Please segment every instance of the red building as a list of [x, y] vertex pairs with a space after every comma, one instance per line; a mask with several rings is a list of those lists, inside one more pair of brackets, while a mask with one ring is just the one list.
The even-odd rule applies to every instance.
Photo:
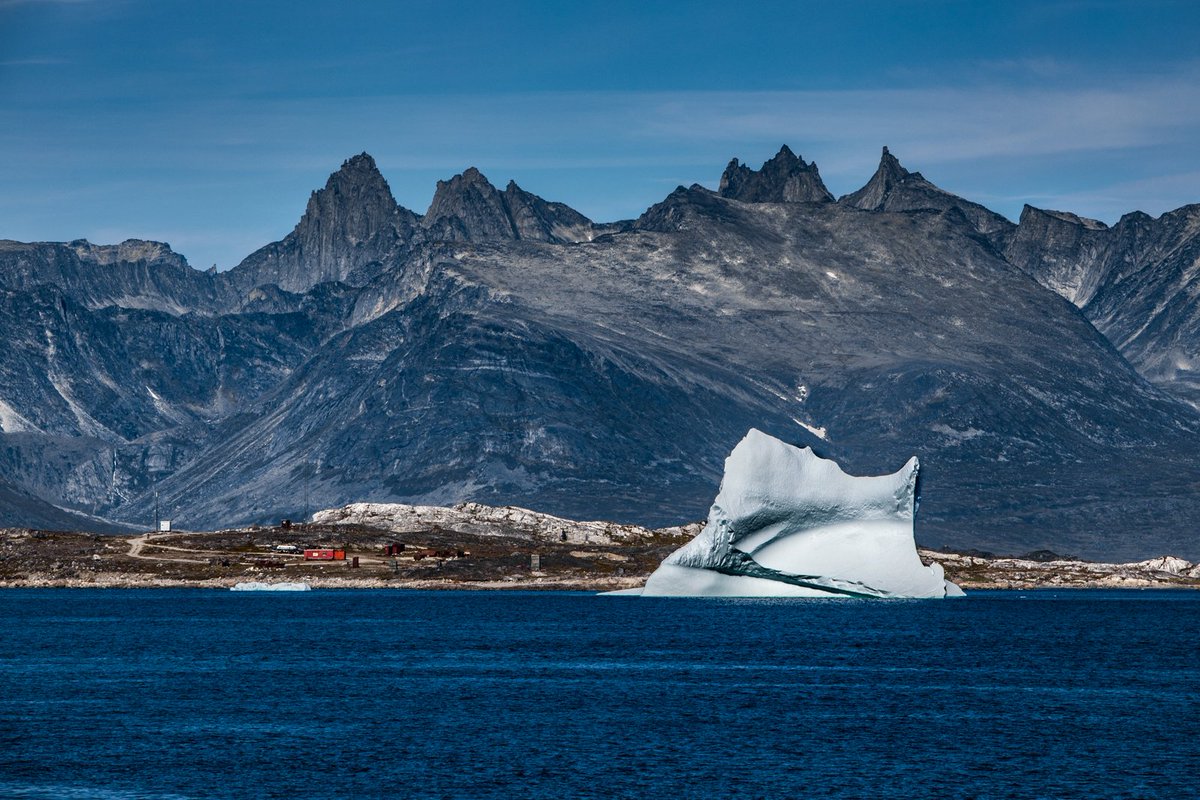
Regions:
[[323, 549], [305, 549], [304, 556], [306, 561], [322, 561], [345, 560], [345, 550]]

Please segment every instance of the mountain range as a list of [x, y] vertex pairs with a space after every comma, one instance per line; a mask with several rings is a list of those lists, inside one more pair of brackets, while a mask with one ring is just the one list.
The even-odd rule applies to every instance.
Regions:
[[884, 149], [879, 168], [862, 189], [835, 200], [812, 165], [786, 147], [757, 170], [733, 159], [714, 190], [682, 186], [636, 219], [603, 224], [510, 184], [500, 191], [474, 168], [439, 183], [424, 215], [399, 207], [371, 156], [353, 156], [313, 194], [295, 230], [224, 272], [194, 270], [165, 244], [132, 240], [116, 245], [0, 242], [0, 524], [107, 530], [169, 516], [192, 529], [278, 519], [355, 501], [517, 504], [562, 516], [664, 525], [700, 519], [715, 495], [725, 456], [750, 427], [814, 449], [858, 474], [892, 472], [915, 453], [922, 461], [918, 539], [925, 545], [1010, 553], [1047, 549], [1084, 557], [1128, 560], [1170, 553], [1200, 559], [1200, 311], [1200, 205], [1159, 216], [1131, 213], [1112, 227], [1063, 212], [1026, 208], [1018, 223], [937, 187]]

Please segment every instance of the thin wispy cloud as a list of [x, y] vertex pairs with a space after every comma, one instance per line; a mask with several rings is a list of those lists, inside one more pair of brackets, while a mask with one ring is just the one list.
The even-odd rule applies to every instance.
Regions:
[[[245, 255], [243, 230], [284, 236], [303, 210], [305, 199], [346, 157], [365, 150], [374, 155], [401, 204], [419, 211], [427, 207], [436, 181], [474, 165], [500, 185], [509, 179], [602, 221], [635, 216], [681, 183], [714, 186], [731, 156], [757, 166], [785, 143], [819, 167], [834, 194], [851, 192], [870, 179], [883, 145], [935, 183], [1015, 218], [1025, 201], [1112, 221], [1135, 207], [1155, 213], [1200, 199], [1200, 188], [1187, 178], [1200, 170], [1200, 68], [1193, 45], [1200, 13], [1164, 2], [1153, 21], [1131, 4], [1092, 0], [983, 6], [973, 15], [949, 14], [944, 3], [877, 4], [869, 25], [844, 4], [742, 9], [740, 25], [716, 14], [650, 14], [632, 26], [595, 19], [596, 4], [565, 4], [561, 13], [518, 18], [493, 3], [330, 6], [317, 0], [296, 0], [282, 17], [263, 4], [144, 3], [127, 0], [0, 0], [6, 23], [0, 66], [1, 237], [72, 238], [86, 231], [164, 231], [197, 247], [196, 263], [232, 264]], [[812, 31], [805, 48], [793, 48], [792, 29]]]
[[936, 162], [1013, 155], [1028, 156], [1156, 145], [1188, 138], [1200, 128], [1200, 82], [1151, 80], [1114, 89], [1055, 90], [996, 88], [965, 91], [940, 89], [881, 91], [736, 93], [702, 94], [631, 98], [644, 121], [639, 130], [645, 135], [678, 140], [737, 141], [790, 133], [819, 142], [865, 140], [903, 142], [911, 152]]
[[[1131, 197], [1148, 198], [1171, 196], [1178, 197], [1193, 197], [1196, 202], [1200, 202], [1200, 169], [1176, 173], [1157, 175], [1140, 179], [1114, 182], [1095, 190], [1039, 193], [1015, 197], [982, 197], [981, 202], [1021, 201], [1040, 208], [1072, 211], [1078, 209], [1089, 209], [1088, 213], [1082, 215], [1096, 217], [1112, 222], [1135, 209], [1128, 204]], [[1150, 207], [1150, 212], [1154, 215], [1175, 209], [1179, 204], [1161, 205]]]
[[1174, 80], [1150, 79], [1110, 88], [1052, 89], [994, 87], [968, 90], [938, 88], [867, 91], [738, 92], [522, 93], [500, 95], [392, 96], [224, 102], [199, 106], [185, 120], [176, 120], [167, 108], [119, 114], [155, 135], [183, 136], [177, 143], [238, 150], [279, 144], [277, 159], [295, 159], [287, 142], [296, 140], [297, 125], [308, 129], [307, 142], [326, 141], [320, 150], [328, 152], [352, 130], [361, 141], [385, 138], [396, 143], [397, 158], [405, 168], [453, 168], [473, 157], [548, 168], [687, 163], [717, 152], [753, 160], [756, 154], [731, 152], [748, 142], [784, 141], [835, 171], [874, 161], [880, 144], [888, 144], [925, 164], [1009, 157], [1027, 158], [1168, 145], [1193, 141], [1200, 130], [1200, 74]]
[[[855, 190], [868, 180], [886, 143], [906, 164], [943, 186], [1015, 218], [1023, 203], [1058, 208], [1111, 221], [1137, 207], [1155, 214], [1200, 199], [1192, 142], [1200, 135], [1200, 74], [1188, 72], [1104, 87], [1007, 87], [769, 92], [528, 92], [499, 95], [404, 95], [349, 98], [227, 99], [177, 108], [170, 102], [95, 112], [85, 132], [71, 109], [35, 112], [44, 126], [35, 137], [19, 109], [7, 112], [11, 123], [0, 134], [0, 148], [38, 165], [38, 181], [49, 166], [68, 175], [88, 174], [100, 163], [117, 175], [141, 174], [139, 185], [122, 188], [121, 178], [67, 181], [78, 190], [44, 211], [47, 219], [57, 218], [61, 208], [88, 207], [106, 195], [115, 203], [157, 200], [152, 213], [188, 218], [196, 198], [210, 198], [193, 232], [161, 217], [106, 225], [129, 234], [171, 227], [177, 241], [194, 243], [196, 263], [230, 265], [247, 253], [245, 235], [221, 237], [239, 226], [227, 197], [254, 196], [260, 200], [236, 211], [262, 219], [257, 229], [282, 235], [295, 223], [306, 198], [344, 158], [366, 149], [375, 156], [401, 203], [420, 212], [428, 204], [435, 181], [476, 165], [499, 185], [511, 178], [530, 190], [571, 204], [598, 220], [634, 217], [679, 184], [714, 185], [730, 156], [757, 166], [785, 142], [819, 167], [835, 195]], [[1113, 163], [1139, 164], [1156, 154], [1161, 163], [1144, 165], [1140, 176], [1108, 171]], [[0, 190], [23, 199], [18, 176], [0, 183]], [[10, 219], [30, 211], [0, 203], [0, 212]], [[1080, 175], [1064, 179], [1062, 166], [1073, 163]]]

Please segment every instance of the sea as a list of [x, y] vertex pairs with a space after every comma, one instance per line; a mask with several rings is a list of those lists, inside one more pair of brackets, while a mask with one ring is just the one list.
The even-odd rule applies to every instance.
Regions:
[[1200, 591], [977, 591], [960, 600], [759, 600], [599, 597], [582, 593], [450, 592], [323, 590], [300, 593], [241, 593], [211, 590], [0, 590], [0, 797], [27, 800], [274, 798], [1142, 798], [1200, 797]]

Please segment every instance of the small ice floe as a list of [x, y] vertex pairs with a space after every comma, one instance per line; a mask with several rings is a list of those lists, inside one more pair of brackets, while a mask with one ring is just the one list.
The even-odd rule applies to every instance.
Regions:
[[313, 588], [306, 582], [286, 582], [272, 583], [252, 581], [253, 582], [240, 582], [231, 587], [231, 591], [309, 591]]

